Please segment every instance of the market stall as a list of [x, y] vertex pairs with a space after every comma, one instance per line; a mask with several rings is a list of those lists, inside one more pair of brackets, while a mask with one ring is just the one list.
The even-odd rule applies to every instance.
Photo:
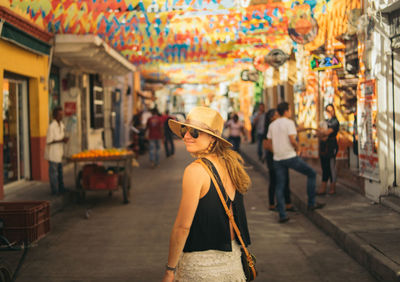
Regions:
[[74, 175], [76, 182], [76, 190], [79, 200], [85, 200], [86, 191], [109, 191], [109, 196], [120, 187], [122, 188], [123, 196], [123, 203], [129, 203], [130, 176], [133, 158], [135, 157], [134, 153], [130, 151], [117, 149], [110, 149], [106, 150], [94, 150], [82, 152], [74, 155], [67, 160], [74, 163]]

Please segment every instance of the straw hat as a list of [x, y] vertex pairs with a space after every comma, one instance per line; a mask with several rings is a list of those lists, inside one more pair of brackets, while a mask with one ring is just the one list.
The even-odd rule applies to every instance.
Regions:
[[194, 107], [189, 113], [185, 122], [181, 122], [171, 119], [168, 122], [170, 128], [179, 138], [183, 138], [181, 137], [180, 130], [182, 126], [186, 126], [197, 129], [208, 134], [217, 138], [225, 144], [229, 146], [233, 145], [222, 137], [222, 133], [224, 125], [224, 121], [221, 115], [216, 111], [210, 108], [206, 107]]

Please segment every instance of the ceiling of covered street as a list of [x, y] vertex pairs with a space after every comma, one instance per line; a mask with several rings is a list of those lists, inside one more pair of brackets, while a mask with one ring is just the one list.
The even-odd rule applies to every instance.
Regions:
[[[301, 36], [310, 32], [317, 27], [332, 2], [339, 1], [351, 6], [353, 0], [296, 0], [283, 2], [254, 0], [105, 0], [10, 0], [11, 8], [26, 13], [39, 25], [56, 34], [96, 34], [139, 68], [145, 77], [173, 83], [214, 83], [229, 80], [247, 65], [251, 63], [258, 57], [267, 55], [272, 49], [281, 49], [288, 54], [297, 48], [297, 43], [292, 40], [297, 31]], [[288, 30], [296, 31], [289, 34]]]

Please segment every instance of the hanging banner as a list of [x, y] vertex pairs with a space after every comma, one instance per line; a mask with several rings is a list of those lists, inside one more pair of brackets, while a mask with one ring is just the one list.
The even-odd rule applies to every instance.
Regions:
[[359, 169], [360, 175], [366, 178], [377, 181], [380, 181], [379, 170], [377, 146], [378, 148], [376, 124], [377, 112], [377, 104], [376, 97], [375, 80], [368, 80], [361, 83], [358, 97], [357, 110], [357, 117], [359, 152]]

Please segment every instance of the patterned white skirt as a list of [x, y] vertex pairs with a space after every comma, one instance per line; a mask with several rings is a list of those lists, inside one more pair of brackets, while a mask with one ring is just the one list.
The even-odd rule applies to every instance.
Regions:
[[240, 245], [234, 240], [232, 243], [232, 252], [228, 252], [215, 250], [211, 250], [196, 252], [183, 253], [178, 263], [175, 277], [175, 281], [180, 282], [242, 282], [246, 281], [241, 262], [241, 256]]

